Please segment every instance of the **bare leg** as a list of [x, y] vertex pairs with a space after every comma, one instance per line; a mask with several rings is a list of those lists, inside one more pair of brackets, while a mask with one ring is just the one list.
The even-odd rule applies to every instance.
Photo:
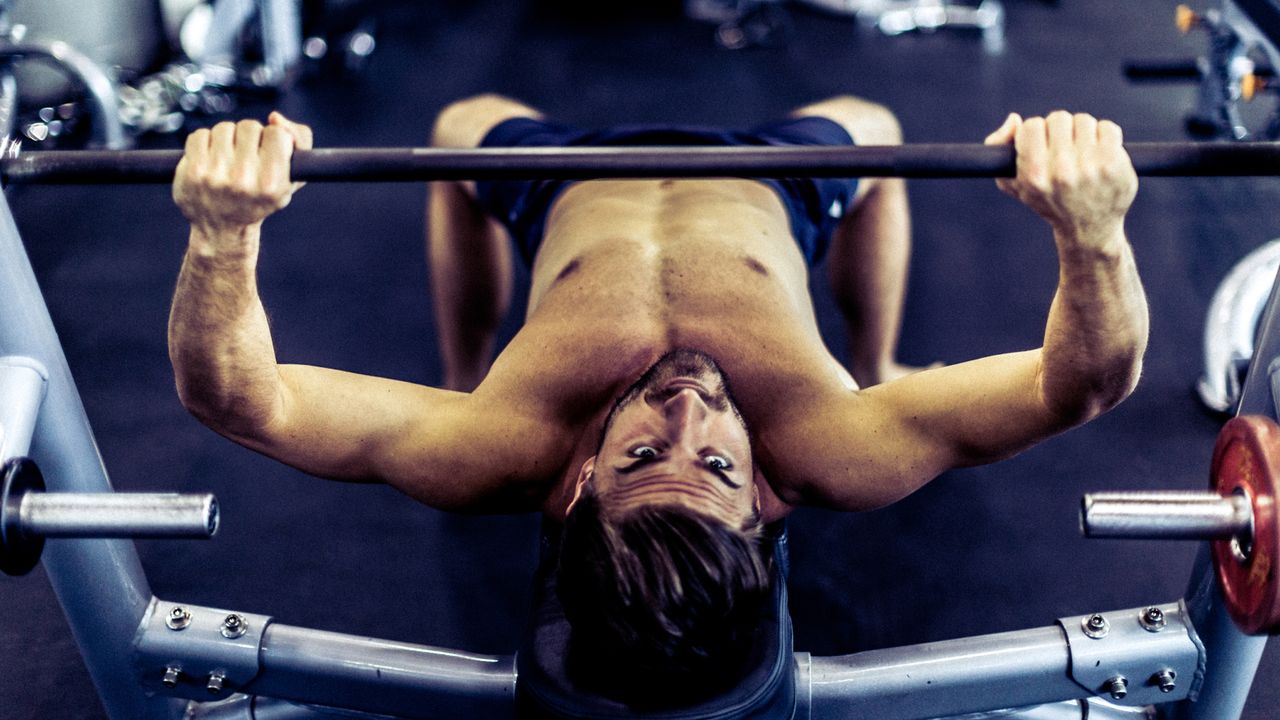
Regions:
[[[901, 326], [910, 256], [910, 217], [905, 182], [895, 178], [865, 178], [860, 181], [853, 205], [833, 234], [826, 261], [829, 281], [837, 304], [844, 318], [849, 342], [849, 369], [856, 382], [865, 388], [917, 370], [896, 363], [896, 352]], [[902, 143], [902, 133], [896, 119], [888, 109], [858, 98], [838, 97], [801, 108], [794, 115], [822, 115], [842, 124], [860, 145], [893, 145]]]
[[[437, 181], [429, 184], [427, 210], [427, 252], [435, 318], [444, 369], [443, 387], [470, 392], [482, 381], [492, 361], [497, 329], [509, 310], [513, 291], [513, 255], [510, 241], [501, 225], [486, 215], [475, 201], [473, 182]], [[516, 116], [541, 117], [537, 111], [512, 100], [490, 94], [456, 102], [441, 111], [433, 131], [432, 144], [437, 147], [469, 148], [478, 146], [489, 130], [503, 120]]]

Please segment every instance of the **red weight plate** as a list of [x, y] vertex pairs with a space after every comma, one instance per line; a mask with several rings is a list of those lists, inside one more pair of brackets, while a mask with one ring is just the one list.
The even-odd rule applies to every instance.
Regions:
[[1219, 433], [1212, 461], [1211, 487], [1224, 498], [1243, 491], [1251, 500], [1254, 517], [1252, 543], [1243, 560], [1238, 556], [1230, 540], [1213, 541], [1212, 547], [1217, 573], [1227, 607], [1234, 621], [1246, 634], [1280, 633], [1280, 583], [1277, 578], [1276, 563], [1280, 556], [1280, 518], [1277, 513], [1276, 501], [1280, 484], [1280, 425], [1263, 416], [1243, 416], [1231, 419]]

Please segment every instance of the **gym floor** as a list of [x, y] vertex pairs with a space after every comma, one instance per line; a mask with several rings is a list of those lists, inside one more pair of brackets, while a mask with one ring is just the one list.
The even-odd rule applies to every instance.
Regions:
[[[1172, 0], [1007, 0], [1007, 50], [988, 55], [975, 35], [957, 31], [886, 38], [841, 16], [787, 4], [793, 32], [780, 46], [730, 51], [715, 46], [713, 25], [687, 18], [677, 2], [641, 3], [607, 14], [588, 1], [402, 0], [368, 5], [379, 22], [378, 48], [364, 72], [351, 79], [309, 78], [279, 98], [243, 103], [234, 116], [263, 118], [271, 106], [314, 126], [318, 146], [407, 146], [424, 144], [434, 113], [451, 100], [487, 90], [513, 95], [573, 123], [659, 120], [743, 126], [824, 96], [850, 92], [886, 104], [899, 114], [908, 142], [977, 142], [1012, 110], [1029, 116], [1063, 108], [1114, 119], [1132, 140], [1179, 140], [1196, 95], [1192, 85], [1129, 85], [1120, 74], [1125, 59], [1189, 57], [1205, 53], [1207, 38], [1175, 31]], [[168, 306], [187, 231], [164, 186], [14, 188], [7, 192], [114, 484], [119, 490], [215, 492], [223, 508], [223, 530], [211, 541], [138, 541], [153, 591], [161, 598], [270, 615], [286, 624], [498, 654], [513, 653], [526, 620], [537, 517], [454, 517], [423, 507], [384, 487], [345, 485], [313, 479], [223, 440], [191, 418], [177, 402], [165, 344]], [[1200, 372], [1204, 314], [1217, 283], [1245, 253], [1280, 234], [1280, 221], [1268, 214], [1280, 195], [1276, 179], [1145, 179], [1127, 224], [1152, 307], [1151, 340], [1141, 385], [1127, 403], [1093, 423], [997, 465], [948, 473], [895, 507], [856, 516], [805, 510], [793, 516], [792, 608], [798, 649], [825, 655], [1049, 625], [1058, 617], [1176, 600], [1185, 593], [1195, 543], [1084, 540], [1076, 524], [1080, 495], [1103, 489], [1198, 489], [1206, 486], [1211, 448], [1223, 418], [1204, 411], [1191, 389]], [[422, 250], [424, 187], [410, 184], [311, 185], [267, 225], [260, 275], [280, 358], [431, 384], [441, 379]], [[1040, 221], [985, 180], [912, 181], [915, 251], [901, 354], [908, 363], [961, 360], [1038, 345], [1057, 273], [1051, 237]], [[102, 719], [97, 696], [42, 569], [22, 578], [0, 578], [0, 717]], [[1280, 702], [1280, 652], [1273, 642], [1255, 681], [1245, 718], [1274, 718]], [[821, 325], [837, 357], [845, 351], [833, 305], [818, 272], [814, 284]], [[179, 146], [179, 136], [146, 139], [146, 146]], [[503, 335], [513, 334], [523, 309], [517, 304]], [[1264, 119], [1274, 100], [1248, 111]]]

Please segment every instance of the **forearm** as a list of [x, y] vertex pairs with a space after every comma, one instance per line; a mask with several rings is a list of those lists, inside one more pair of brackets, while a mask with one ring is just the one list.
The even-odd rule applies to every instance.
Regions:
[[1055, 232], [1060, 264], [1059, 284], [1047, 322], [1039, 382], [1041, 398], [1047, 408], [1070, 422], [1082, 422], [1116, 405], [1134, 389], [1139, 376], [1148, 333], [1147, 305], [1130, 246], [1121, 227]]
[[258, 295], [255, 274], [260, 226], [255, 224], [241, 230], [236, 237], [214, 237], [194, 226], [178, 281], [169, 321], [169, 349], [181, 402], [198, 418], [220, 432], [240, 438], [266, 425], [276, 416], [282, 404], [282, 388], [266, 315]]

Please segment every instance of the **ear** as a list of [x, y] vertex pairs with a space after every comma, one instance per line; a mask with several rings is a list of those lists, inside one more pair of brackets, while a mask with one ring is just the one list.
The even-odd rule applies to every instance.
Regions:
[[566, 514], [571, 511], [581, 497], [582, 490], [586, 483], [590, 481], [594, 473], [594, 465], [596, 460], [596, 456], [592, 456], [585, 461], [580, 469], [579, 475], [575, 483], [575, 485], [573, 497], [566, 509]]
[[766, 482], [763, 473], [757, 465], [753, 470], [752, 496], [753, 507], [758, 516], [762, 511], [762, 502], [760, 490], [762, 483]]

